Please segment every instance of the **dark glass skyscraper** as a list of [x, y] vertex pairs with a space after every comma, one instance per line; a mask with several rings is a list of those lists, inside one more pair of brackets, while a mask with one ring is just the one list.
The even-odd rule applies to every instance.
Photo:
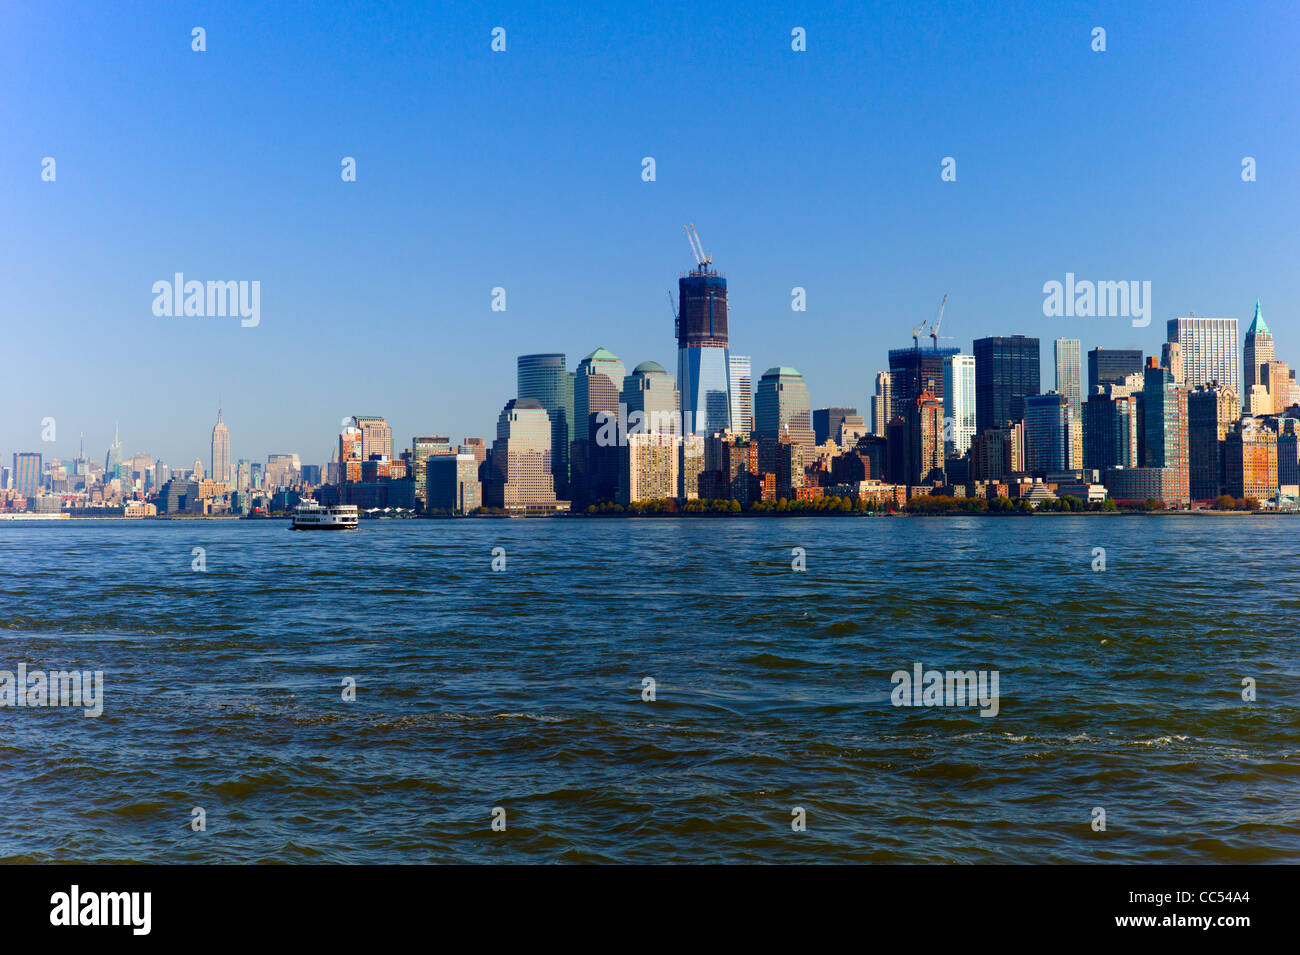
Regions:
[[1088, 351], [1088, 394], [1092, 393], [1096, 386], [1108, 384], [1121, 384], [1128, 375], [1143, 374], [1143, 352], [1139, 349], [1106, 349], [1098, 347]]
[[840, 427], [847, 417], [857, 419], [857, 409], [852, 407], [830, 407], [832, 408], [815, 409], [812, 413], [812, 418], [815, 441], [818, 446], [827, 441], [837, 439]]
[[1194, 500], [1212, 499], [1224, 493], [1224, 453], [1225, 441], [1233, 423], [1239, 420], [1241, 405], [1235, 391], [1212, 384], [1198, 386], [1187, 393], [1189, 495]]
[[1117, 467], [1132, 468], [1139, 466], [1139, 448], [1138, 397], [1117, 388], [1117, 392], [1091, 394], [1083, 404], [1084, 420], [1084, 468], [1103, 470]]
[[1025, 415], [1025, 398], [1040, 394], [1040, 368], [1039, 339], [1016, 335], [1009, 337], [988, 337], [974, 341], [976, 392], [976, 432], [1005, 425], [1009, 421], [1022, 421]]
[[730, 374], [728, 323], [727, 281], [707, 261], [679, 278], [679, 306], [675, 330], [678, 343], [678, 384], [685, 433], [709, 434], [731, 427]]
[[563, 353], [521, 355], [517, 359], [517, 397], [535, 399], [548, 414], [552, 429], [552, 468], [556, 495], [561, 499], [569, 499], [569, 459], [570, 445], [574, 438], [574, 377], [565, 368], [566, 358]]

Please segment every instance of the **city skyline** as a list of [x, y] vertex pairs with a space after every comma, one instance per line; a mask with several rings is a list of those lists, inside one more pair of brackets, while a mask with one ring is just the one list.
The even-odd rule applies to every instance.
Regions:
[[[208, 461], [207, 476], [217, 480], [232, 481], [236, 467], [239, 463], [266, 461], [278, 455], [289, 454], [302, 457], [305, 462], [322, 465], [338, 459], [340, 428], [334, 430], [329, 450], [322, 453], [319, 459], [313, 458], [308, 450], [295, 448], [286, 442], [281, 442], [277, 451], [267, 451], [260, 455], [248, 455], [237, 448], [232, 449], [229, 425], [224, 420], [224, 402], [219, 399], [217, 403], [217, 420], [206, 441]], [[1069, 349], [1070, 373], [1075, 387], [1079, 387], [1083, 377], [1079, 339], [1059, 338], [1052, 342], [1052, 349], [1043, 348], [1040, 341], [1032, 339], [1039, 354], [1038, 395], [1058, 391], [1061, 381], [1061, 350], [1063, 346]], [[126, 452], [128, 445], [120, 440], [120, 422], [114, 421], [114, 440], [106, 447], [106, 466], [115, 452], [119, 461], [136, 454], [149, 456], [176, 469], [183, 469], [190, 458], [185, 452], [173, 459], [156, 453], [147, 442]], [[429, 431], [428, 422], [423, 429], [416, 426], [409, 441], [392, 426], [389, 413], [372, 417], [374, 421], [383, 423], [382, 452], [389, 458], [397, 457], [399, 448], [408, 447], [412, 441], [419, 441], [421, 433]], [[982, 367], [973, 361], [982, 341], [975, 340], [969, 352], [961, 347], [938, 349], [919, 346], [922, 353], [934, 352], [941, 370], [940, 381], [947, 376], [947, 369], [953, 358], [972, 359], [972, 381], [974, 368], [979, 367], [982, 375], [992, 374], [987, 363]], [[1240, 369], [1243, 354], [1252, 346], [1247, 334], [1241, 332], [1242, 323], [1236, 318], [1218, 317], [1199, 321], [1218, 323], [1235, 331], [1223, 339], [1233, 343], [1230, 349], [1233, 369]], [[39, 453], [47, 459], [75, 460], [77, 456], [67, 456], [50, 447], [58, 442], [42, 441], [31, 447], [17, 447], [10, 449], [0, 449], [0, 460], [6, 460], [10, 454]], [[1262, 303], [1257, 299], [1252, 307], [1252, 330], [1259, 323], [1268, 337], [1268, 359], [1272, 358], [1273, 339], [1267, 325], [1263, 321]], [[526, 359], [559, 359], [559, 368], [567, 364], [567, 355], [558, 352], [513, 356], [516, 364]], [[815, 397], [814, 385], [807, 385], [810, 409], [835, 407], [834, 402]], [[1176, 330], [1198, 320], [1185, 317], [1168, 320], [1166, 335], [1177, 335]], [[1081, 404], [1088, 394], [1073, 395], [1067, 394], [1076, 413], [1074, 419], [1076, 425], [1082, 424]], [[1238, 370], [1234, 388], [1242, 399], [1242, 414], [1249, 413], [1249, 396], [1242, 393], [1243, 377]], [[490, 425], [462, 433], [465, 438], [490, 437], [493, 429]], [[865, 409], [870, 418], [874, 391], [869, 391], [863, 402], [846, 407]], [[227, 470], [225, 479], [217, 474], [216, 456], [220, 444]], [[993, 347], [991, 342], [1025, 337], [1021, 332], [995, 337], [983, 340], [985, 348]], [[360, 423], [363, 436], [369, 432], [365, 422], [373, 416], [348, 414], [343, 417]], [[622, 365], [622, 361], [600, 345], [584, 362], [599, 354]], [[1079, 456], [1077, 462], [1072, 462], [1071, 467], [1082, 467], [1082, 439], [1080, 435], [1071, 444]], [[1189, 385], [1193, 386], [1217, 379], [1212, 373], [1191, 377]], [[749, 382], [749, 401], [754, 402], [757, 396], [758, 379]], [[85, 433], [78, 433], [78, 455], [85, 453]], [[521, 369], [517, 367], [516, 392], [525, 384]], [[987, 411], [988, 419], [978, 430], [993, 426], [995, 415]], [[372, 450], [363, 439], [362, 446], [363, 460], [367, 459]], [[435, 429], [451, 435], [457, 433], [434, 421]], [[770, 370], [797, 371], [787, 366], [773, 365]], [[875, 380], [881, 369], [871, 372], [871, 388], [875, 389]], [[737, 360], [748, 363], [749, 357], [733, 356], [728, 365]], [[1098, 344], [1099, 351], [1109, 352], [1120, 350]], [[536, 393], [526, 395], [512, 394], [509, 398], [538, 397]], [[206, 455], [199, 453], [192, 460], [199, 465]], [[735, 399], [728, 394], [727, 401], [729, 414]], [[1161, 350], [1167, 355], [1171, 343], [1163, 342]], [[1043, 368], [1051, 368], [1051, 379], [1042, 373]], [[649, 359], [638, 364], [659, 365], [654, 361]], [[971, 433], [961, 445], [968, 448]], [[617, 384], [621, 385], [624, 377], [620, 372]], [[96, 456], [92, 453], [86, 456], [93, 461]], [[1050, 388], [1041, 383], [1053, 381]], [[552, 427], [559, 427], [553, 416]], [[947, 416], [952, 417], [950, 405]], [[897, 396], [897, 385], [892, 391]], [[739, 434], [740, 428], [731, 428]], [[807, 379], [800, 374], [806, 385]], [[947, 399], [940, 399], [947, 405]], [[530, 387], [525, 390], [536, 391]]]
[[[177, 463], [210, 456], [194, 430], [221, 397], [235, 461], [295, 450], [314, 459], [333, 442], [338, 420], [354, 408], [386, 408], [395, 434], [486, 434], [517, 354], [563, 351], [572, 360], [598, 346], [675, 369], [666, 298], [689, 261], [680, 226], [691, 221], [729, 281], [733, 352], [754, 357], [753, 373], [786, 363], [804, 373], [817, 404], [869, 407], [875, 373], [950, 291], [944, 331], [963, 342], [1012, 333], [1157, 353], [1164, 321], [1185, 315], [1236, 316], [1243, 328], [1258, 296], [1278, 339], [1295, 340], [1300, 293], [1288, 279], [1300, 248], [1292, 221], [1300, 184], [1284, 170], [1300, 144], [1285, 4], [1258, 4], [1250, 15], [1196, 23], [1167, 4], [1132, 10], [1113, 3], [1064, 19], [1046, 10], [930, 4], [902, 11], [883, 5], [825, 7], [808, 16], [760, 4], [702, 36], [627, 29], [618, 13], [574, 12], [560, 23], [517, 9], [360, 14], [344, 11], [327, 24], [236, 3], [207, 23], [208, 50], [192, 52], [188, 27], [145, 7], [111, 12], [96, 26], [59, 24], [19, 8], [0, 12], [0, 47], [15, 69], [0, 106], [12, 120], [0, 153], [7, 218], [0, 285], [12, 327], [50, 330], [18, 336], [6, 353], [7, 415], [0, 422], [0, 451], [32, 450], [47, 416], [60, 424], [52, 453], [72, 458], [79, 433], [101, 450], [120, 419], [124, 445]], [[1153, 311], [1147, 328], [1120, 318], [1046, 318], [1041, 286], [1067, 274], [1152, 283]], [[152, 285], [174, 276], [261, 283], [260, 323], [154, 315]], [[368, 371], [344, 376], [292, 358], [302, 347], [364, 349]], [[340, 29], [350, 37], [347, 76], [320, 72]], [[1109, 117], [1089, 135], [1108, 148], [1078, 150], [1080, 124], [1068, 117]], [[157, 115], [188, 116], [189, 135], [177, 138], [157, 124]], [[598, 277], [601, 296], [574, 295], [576, 270]], [[429, 374], [428, 351], [473, 357]], [[499, 19], [510, 34], [506, 52], [490, 52], [490, 30]], [[677, 68], [681, 44], [704, 55], [688, 76]], [[1109, 31], [1105, 53], [1090, 49], [1096, 23]], [[76, 74], [82, 84], [43, 84], [38, 76]], [[791, 51], [793, 26], [807, 30], [807, 51]], [[628, 62], [643, 67], [614, 81], [607, 67]], [[356, 159], [356, 181], [340, 180], [342, 158]], [[57, 160], [57, 179], [41, 179], [43, 156]], [[794, 288], [805, 290], [807, 312], [790, 311]], [[1243, 158], [1257, 161], [1258, 179], [1242, 181]], [[944, 157], [956, 159], [956, 181], [941, 179]], [[506, 311], [492, 312], [494, 288], [505, 289]], [[644, 158], [655, 159], [654, 181], [642, 179]], [[682, 138], [683, 123], [711, 133]]]

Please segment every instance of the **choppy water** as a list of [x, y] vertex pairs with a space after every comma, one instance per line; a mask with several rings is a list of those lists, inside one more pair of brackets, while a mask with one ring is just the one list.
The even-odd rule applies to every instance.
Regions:
[[[0, 527], [0, 668], [104, 670], [105, 712], [96, 720], [67, 709], [0, 708], [0, 861], [304, 862], [759, 861], [895, 862], [1300, 861], [1300, 694], [1297, 690], [1300, 521], [1283, 517], [1037, 517], [1033, 518], [612, 520], [370, 522], [353, 534], [293, 534], [280, 522], [75, 522]], [[973, 709], [893, 707], [890, 674], [919, 662], [938, 669], [998, 669], [1001, 713], [984, 720]], [[1241, 701], [1242, 677], [1258, 680], [1259, 702]], [[190, 831], [194, 806], [206, 809], [207, 832]], [[790, 830], [794, 806], [807, 810], [807, 832]], [[807, 549], [807, 571], [791, 571], [794, 546]], [[507, 831], [489, 828], [495, 806], [506, 808]], [[341, 700], [343, 678], [357, 679], [357, 701]], [[192, 571], [192, 547], [204, 547], [207, 572]], [[641, 701], [644, 676], [657, 680], [657, 700]], [[506, 548], [506, 571], [490, 569], [494, 546]], [[1089, 827], [1096, 806], [1107, 811], [1106, 832]], [[1106, 547], [1106, 571], [1091, 570], [1096, 546]]]

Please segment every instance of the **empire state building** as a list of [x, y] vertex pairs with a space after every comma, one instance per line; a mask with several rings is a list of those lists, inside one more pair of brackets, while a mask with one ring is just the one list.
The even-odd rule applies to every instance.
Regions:
[[211, 441], [211, 467], [210, 472], [213, 480], [229, 484], [231, 480], [230, 461], [230, 448], [228, 427], [223, 423], [221, 410], [219, 407], [218, 420], [213, 429]]

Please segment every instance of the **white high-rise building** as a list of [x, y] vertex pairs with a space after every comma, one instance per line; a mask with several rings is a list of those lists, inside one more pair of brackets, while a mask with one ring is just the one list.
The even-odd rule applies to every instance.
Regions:
[[1184, 375], [1184, 386], [1189, 389], [1215, 381], [1221, 386], [1231, 387], [1241, 395], [1242, 380], [1239, 371], [1238, 318], [1179, 317], [1167, 321], [1167, 341], [1181, 344]]
[[753, 430], [753, 404], [752, 365], [750, 356], [730, 355], [729, 360], [729, 390], [731, 406], [731, 430], [747, 440]]
[[[975, 356], [966, 354], [956, 354], [943, 358], [944, 417], [945, 457], [961, 457], [968, 450], [974, 437], [976, 422]], [[878, 433], [883, 434], [883, 426]]]
[[884, 371], [877, 373], [875, 380], [875, 394], [872, 399], [871, 405], [872, 425], [872, 433], [877, 436], [884, 437], [892, 407], [892, 373]]
[[522, 509], [532, 505], [554, 506], [556, 501], [551, 463], [551, 420], [542, 405], [534, 398], [514, 398], [507, 403], [498, 419], [496, 440], [492, 449], [493, 480], [484, 496], [487, 504], [508, 509]]

